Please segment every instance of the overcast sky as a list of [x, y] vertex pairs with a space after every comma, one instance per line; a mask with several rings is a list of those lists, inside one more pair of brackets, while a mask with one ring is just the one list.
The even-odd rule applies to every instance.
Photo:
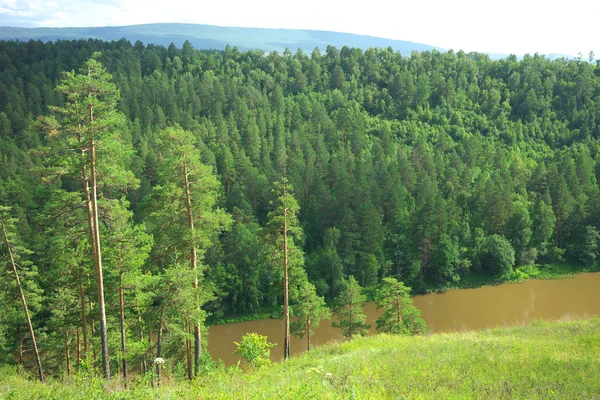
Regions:
[[177, 22], [246, 27], [313, 29], [355, 33], [416, 42], [457, 50], [522, 54], [526, 53], [586, 55], [591, 50], [600, 55], [600, 36], [597, 31], [600, 17], [600, 0], [574, 0], [558, 3], [553, 0], [540, 1], [524, 0], [414, 0], [408, 1], [370, 0], [359, 3], [351, 0], [298, 0], [293, 3], [279, 0], [207, 0], [194, 2], [187, 0], [0, 0], [0, 26], [59, 27], [129, 25], [162, 22]]

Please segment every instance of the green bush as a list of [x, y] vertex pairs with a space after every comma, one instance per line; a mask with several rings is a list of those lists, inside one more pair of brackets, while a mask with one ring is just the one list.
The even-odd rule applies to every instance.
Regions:
[[250, 333], [243, 336], [240, 343], [234, 342], [238, 347], [234, 353], [235, 354], [240, 354], [247, 362], [251, 366], [255, 368], [259, 368], [270, 364], [270, 349], [276, 345], [267, 341], [267, 337], [256, 333]]

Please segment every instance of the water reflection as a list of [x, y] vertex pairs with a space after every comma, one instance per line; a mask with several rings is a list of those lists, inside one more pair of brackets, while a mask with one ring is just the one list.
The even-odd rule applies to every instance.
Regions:
[[[558, 280], [531, 280], [521, 284], [511, 284], [473, 289], [448, 290], [442, 293], [414, 296], [414, 304], [420, 309], [430, 331], [435, 332], [464, 331], [523, 322], [535, 319], [555, 319], [568, 320], [578, 316], [593, 315], [600, 315], [600, 273], [580, 274], [573, 278]], [[266, 319], [262, 320], [215, 326], [209, 328], [209, 350], [214, 358], [222, 358], [227, 365], [237, 364], [239, 357], [232, 354], [235, 349], [234, 341], [240, 342], [243, 333], [254, 332], [268, 336], [269, 341], [279, 343], [272, 351], [272, 360], [277, 361], [282, 359], [283, 324], [281, 320]], [[335, 340], [343, 340], [339, 329], [331, 328], [331, 320], [323, 321], [311, 341], [316, 346]], [[365, 307], [365, 311], [372, 326], [371, 333], [375, 333], [375, 320], [380, 314], [376, 309], [374, 303], [368, 303]], [[306, 350], [306, 341], [293, 337], [291, 343], [292, 355]]]

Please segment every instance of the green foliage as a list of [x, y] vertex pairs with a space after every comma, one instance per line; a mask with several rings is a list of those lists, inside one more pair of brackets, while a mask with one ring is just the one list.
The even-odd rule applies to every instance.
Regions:
[[363, 312], [363, 308], [365, 303], [365, 297], [361, 292], [361, 288], [353, 276], [350, 276], [346, 282], [345, 287], [338, 296], [335, 301], [334, 314], [339, 320], [332, 322], [332, 326], [336, 328], [340, 328], [344, 337], [351, 338], [366, 335], [371, 325], [366, 323], [366, 316]]
[[271, 364], [270, 355], [270, 349], [277, 345], [267, 341], [267, 337], [256, 333], [248, 333], [243, 336], [240, 343], [233, 342], [238, 346], [235, 353], [240, 355], [254, 368], [260, 368]]
[[511, 274], [515, 263], [515, 253], [509, 241], [505, 237], [498, 235], [492, 235], [486, 239], [481, 256], [481, 263], [489, 272], [497, 276], [507, 276]]
[[406, 287], [402, 282], [398, 282], [395, 278], [384, 278], [383, 282], [376, 295], [376, 305], [378, 309], [383, 307], [383, 312], [376, 322], [378, 331], [386, 333], [402, 335], [411, 335], [422, 334], [427, 332], [425, 321], [421, 317], [421, 312], [413, 305], [410, 296], [410, 288]]
[[589, 265], [599, 260], [600, 252], [600, 234], [595, 227], [587, 225], [577, 232], [576, 241], [573, 245], [572, 253], [577, 255], [577, 259], [584, 264]]
[[[120, 98], [119, 91], [112, 81], [112, 77], [97, 59], [100, 55], [96, 52], [93, 57], [87, 60], [79, 72], [66, 72], [63, 79], [56, 89], [65, 96], [64, 106], [50, 106], [51, 111], [58, 117], [50, 116], [41, 119], [50, 148], [37, 150], [43, 154], [46, 167], [47, 180], [56, 179], [56, 176], [76, 178], [77, 179], [97, 172], [99, 186], [105, 188], [134, 188], [138, 183], [132, 172], [127, 167], [133, 155], [133, 149], [122, 135], [122, 129], [125, 122], [123, 114], [117, 111], [117, 104]], [[90, 149], [93, 142], [97, 148], [96, 171], [91, 171], [89, 166], [91, 153]]]
[[[191, 317], [217, 320], [276, 311], [282, 303], [281, 235], [277, 234], [283, 203], [293, 211], [289, 245], [290, 300], [299, 299], [306, 278], [330, 304], [342, 293], [345, 277], [353, 276], [370, 293], [389, 276], [399, 278], [416, 292], [493, 283], [558, 272], [541, 267], [570, 260], [569, 273], [592, 268], [598, 260], [600, 221], [599, 66], [579, 60], [550, 59], [537, 55], [494, 60], [477, 53], [427, 51], [401, 54], [390, 49], [335, 48], [334, 42], [310, 52], [263, 53], [259, 51], [196, 51], [189, 41], [180, 49], [140, 43], [91, 41], [0, 42], [0, 202], [12, 208], [23, 245], [35, 252], [25, 257], [38, 267], [41, 295], [34, 323], [48, 332], [42, 345], [53, 375], [67, 370], [67, 354], [71, 354], [71, 369], [76, 368], [77, 331], [83, 348], [83, 310], [87, 313], [88, 352], [97, 341], [95, 285], [85, 222], [87, 206], [82, 193], [91, 136], [97, 138], [99, 227], [105, 260], [110, 347], [120, 347], [117, 330], [119, 271], [123, 270], [128, 357], [137, 364], [151, 361], [149, 337], [156, 337], [160, 319], [164, 315], [164, 356], [180, 365], [190, 336], [185, 321]], [[286, 178], [294, 194], [281, 202], [281, 188], [273, 194], [271, 183]], [[9, 351], [15, 349], [17, 326], [2, 326]], [[187, 168], [194, 228], [189, 225], [183, 168]], [[196, 274], [190, 272], [193, 247], [197, 252]], [[88, 125], [89, 109], [92, 105], [95, 123]]]
[[292, 315], [297, 319], [290, 324], [290, 330], [292, 335], [296, 335], [301, 338], [307, 337], [309, 345], [310, 343], [310, 338], [313, 334], [315, 329], [319, 327], [321, 319], [328, 319], [332, 314], [325, 304], [324, 298], [317, 295], [314, 285], [307, 281], [304, 281], [299, 288], [299, 294], [296, 299], [296, 303], [292, 306]]
[[[20, 283], [27, 305], [30, 316], [33, 320], [41, 309], [43, 300], [43, 291], [39, 284], [38, 268], [31, 261], [32, 252], [24, 246], [22, 238], [17, 229], [18, 220], [14, 218], [12, 208], [0, 205], [0, 305], [3, 311], [0, 315], [0, 348], [6, 356], [0, 358], [3, 363], [14, 364], [14, 359], [9, 355], [20, 346], [26, 346], [22, 351], [33, 352], [24, 307], [21, 301], [21, 295], [12, 266], [13, 259], [17, 269]], [[35, 361], [34, 356], [31, 356], [31, 364], [33, 367]], [[10, 248], [11, 260], [7, 243]], [[6, 233], [6, 242], [4, 235], [4, 229]], [[34, 335], [39, 338], [38, 334]]]

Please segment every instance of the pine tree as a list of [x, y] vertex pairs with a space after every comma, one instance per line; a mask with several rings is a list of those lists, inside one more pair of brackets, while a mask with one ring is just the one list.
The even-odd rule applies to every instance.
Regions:
[[[193, 134], [178, 127], [170, 127], [161, 132], [159, 142], [161, 153], [161, 160], [158, 171], [160, 185], [155, 187], [154, 192], [148, 200], [154, 209], [151, 216], [154, 223], [154, 236], [168, 267], [176, 269], [187, 262], [192, 275], [190, 284], [193, 289], [194, 307], [183, 309], [189, 317], [189, 325], [193, 326], [194, 350], [194, 364], [197, 372], [199, 366], [201, 351], [201, 329], [205, 314], [201, 306], [212, 297], [211, 290], [203, 283], [204, 259], [205, 251], [212, 245], [218, 234], [229, 227], [231, 219], [228, 213], [218, 207], [220, 185], [210, 167], [202, 163], [200, 152], [196, 146], [197, 142]], [[190, 361], [188, 359], [188, 373], [190, 380], [193, 375]], [[175, 283], [182, 286], [182, 281]]]
[[[139, 300], [142, 291], [147, 291], [152, 280], [152, 276], [142, 274], [142, 267], [149, 255], [152, 244], [152, 237], [146, 233], [144, 225], [133, 225], [133, 213], [128, 210], [129, 203], [124, 197], [122, 199], [113, 201], [105, 216], [107, 226], [105, 243], [106, 251], [106, 262], [111, 268], [112, 275], [118, 278], [118, 293], [121, 354], [122, 372], [124, 380], [128, 379], [127, 354], [126, 343], [127, 339], [126, 310], [128, 300], [133, 297], [133, 301]], [[140, 303], [135, 305], [139, 307]]]
[[347, 280], [345, 287], [335, 301], [336, 305], [334, 309], [334, 315], [338, 316], [338, 321], [331, 323], [333, 327], [342, 329], [343, 336], [350, 338], [357, 336], [366, 335], [371, 325], [366, 323], [366, 316], [363, 312], [363, 307], [365, 303], [365, 296], [361, 293], [361, 289], [358, 283], [352, 275]]
[[87, 222], [96, 282], [100, 322], [100, 331], [102, 362], [102, 370], [105, 378], [110, 379], [110, 365], [104, 291], [104, 285], [99, 214], [101, 192], [109, 187], [118, 188], [135, 187], [137, 183], [132, 173], [125, 167], [132, 155], [130, 144], [124, 143], [119, 130], [123, 123], [123, 115], [117, 111], [119, 93], [109, 74], [98, 60], [100, 53], [94, 53], [93, 57], [86, 61], [80, 72], [67, 72], [57, 90], [65, 95], [65, 106], [50, 108], [59, 118], [49, 117], [43, 119], [49, 136], [51, 149], [47, 158], [48, 169], [57, 175], [80, 179], [83, 201], [87, 214]]
[[288, 359], [290, 355], [290, 280], [294, 281], [294, 275], [297, 275], [304, 262], [302, 251], [296, 246], [294, 238], [299, 239], [302, 235], [302, 231], [299, 225], [297, 214], [299, 210], [299, 206], [293, 195], [293, 188], [284, 177], [280, 182], [274, 184], [273, 194], [277, 197], [274, 203], [275, 209], [268, 213], [268, 221], [265, 231], [270, 244], [272, 260], [276, 265], [281, 265], [283, 274], [283, 298], [284, 308], [283, 312], [284, 322], [284, 359]]
[[41, 360], [31, 316], [25, 294], [24, 288], [21, 282], [21, 277], [18, 270], [27, 267], [26, 261], [21, 258], [22, 254], [26, 254], [30, 251], [22, 247], [17, 246], [17, 241], [15, 229], [15, 221], [10, 214], [10, 208], [4, 206], [0, 206], [0, 226], [2, 239], [3, 251], [6, 255], [7, 263], [10, 267], [15, 280], [18, 292], [31, 338], [35, 357], [38, 375], [41, 382], [45, 381]]
[[308, 281], [304, 281], [299, 289], [299, 296], [296, 300], [296, 304], [292, 307], [294, 317], [298, 319], [291, 323], [290, 330], [291, 334], [295, 335], [301, 338], [307, 337], [307, 351], [311, 349], [311, 337], [316, 329], [319, 325], [321, 320], [329, 318], [331, 314], [325, 303], [324, 298], [317, 295], [315, 286]]
[[394, 278], [384, 278], [382, 284], [377, 293], [376, 305], [378, 309], [383, 307], [383, 313], [377, 320], [377, 330], [382, 332], [401, 335], [414, 335], [426, 332], [426, 326], [424, 321], [420, 316], [420, 311], [413, 305], [410, 296], [410, 288], [406, 287], [403, 283], [398, 281]]

